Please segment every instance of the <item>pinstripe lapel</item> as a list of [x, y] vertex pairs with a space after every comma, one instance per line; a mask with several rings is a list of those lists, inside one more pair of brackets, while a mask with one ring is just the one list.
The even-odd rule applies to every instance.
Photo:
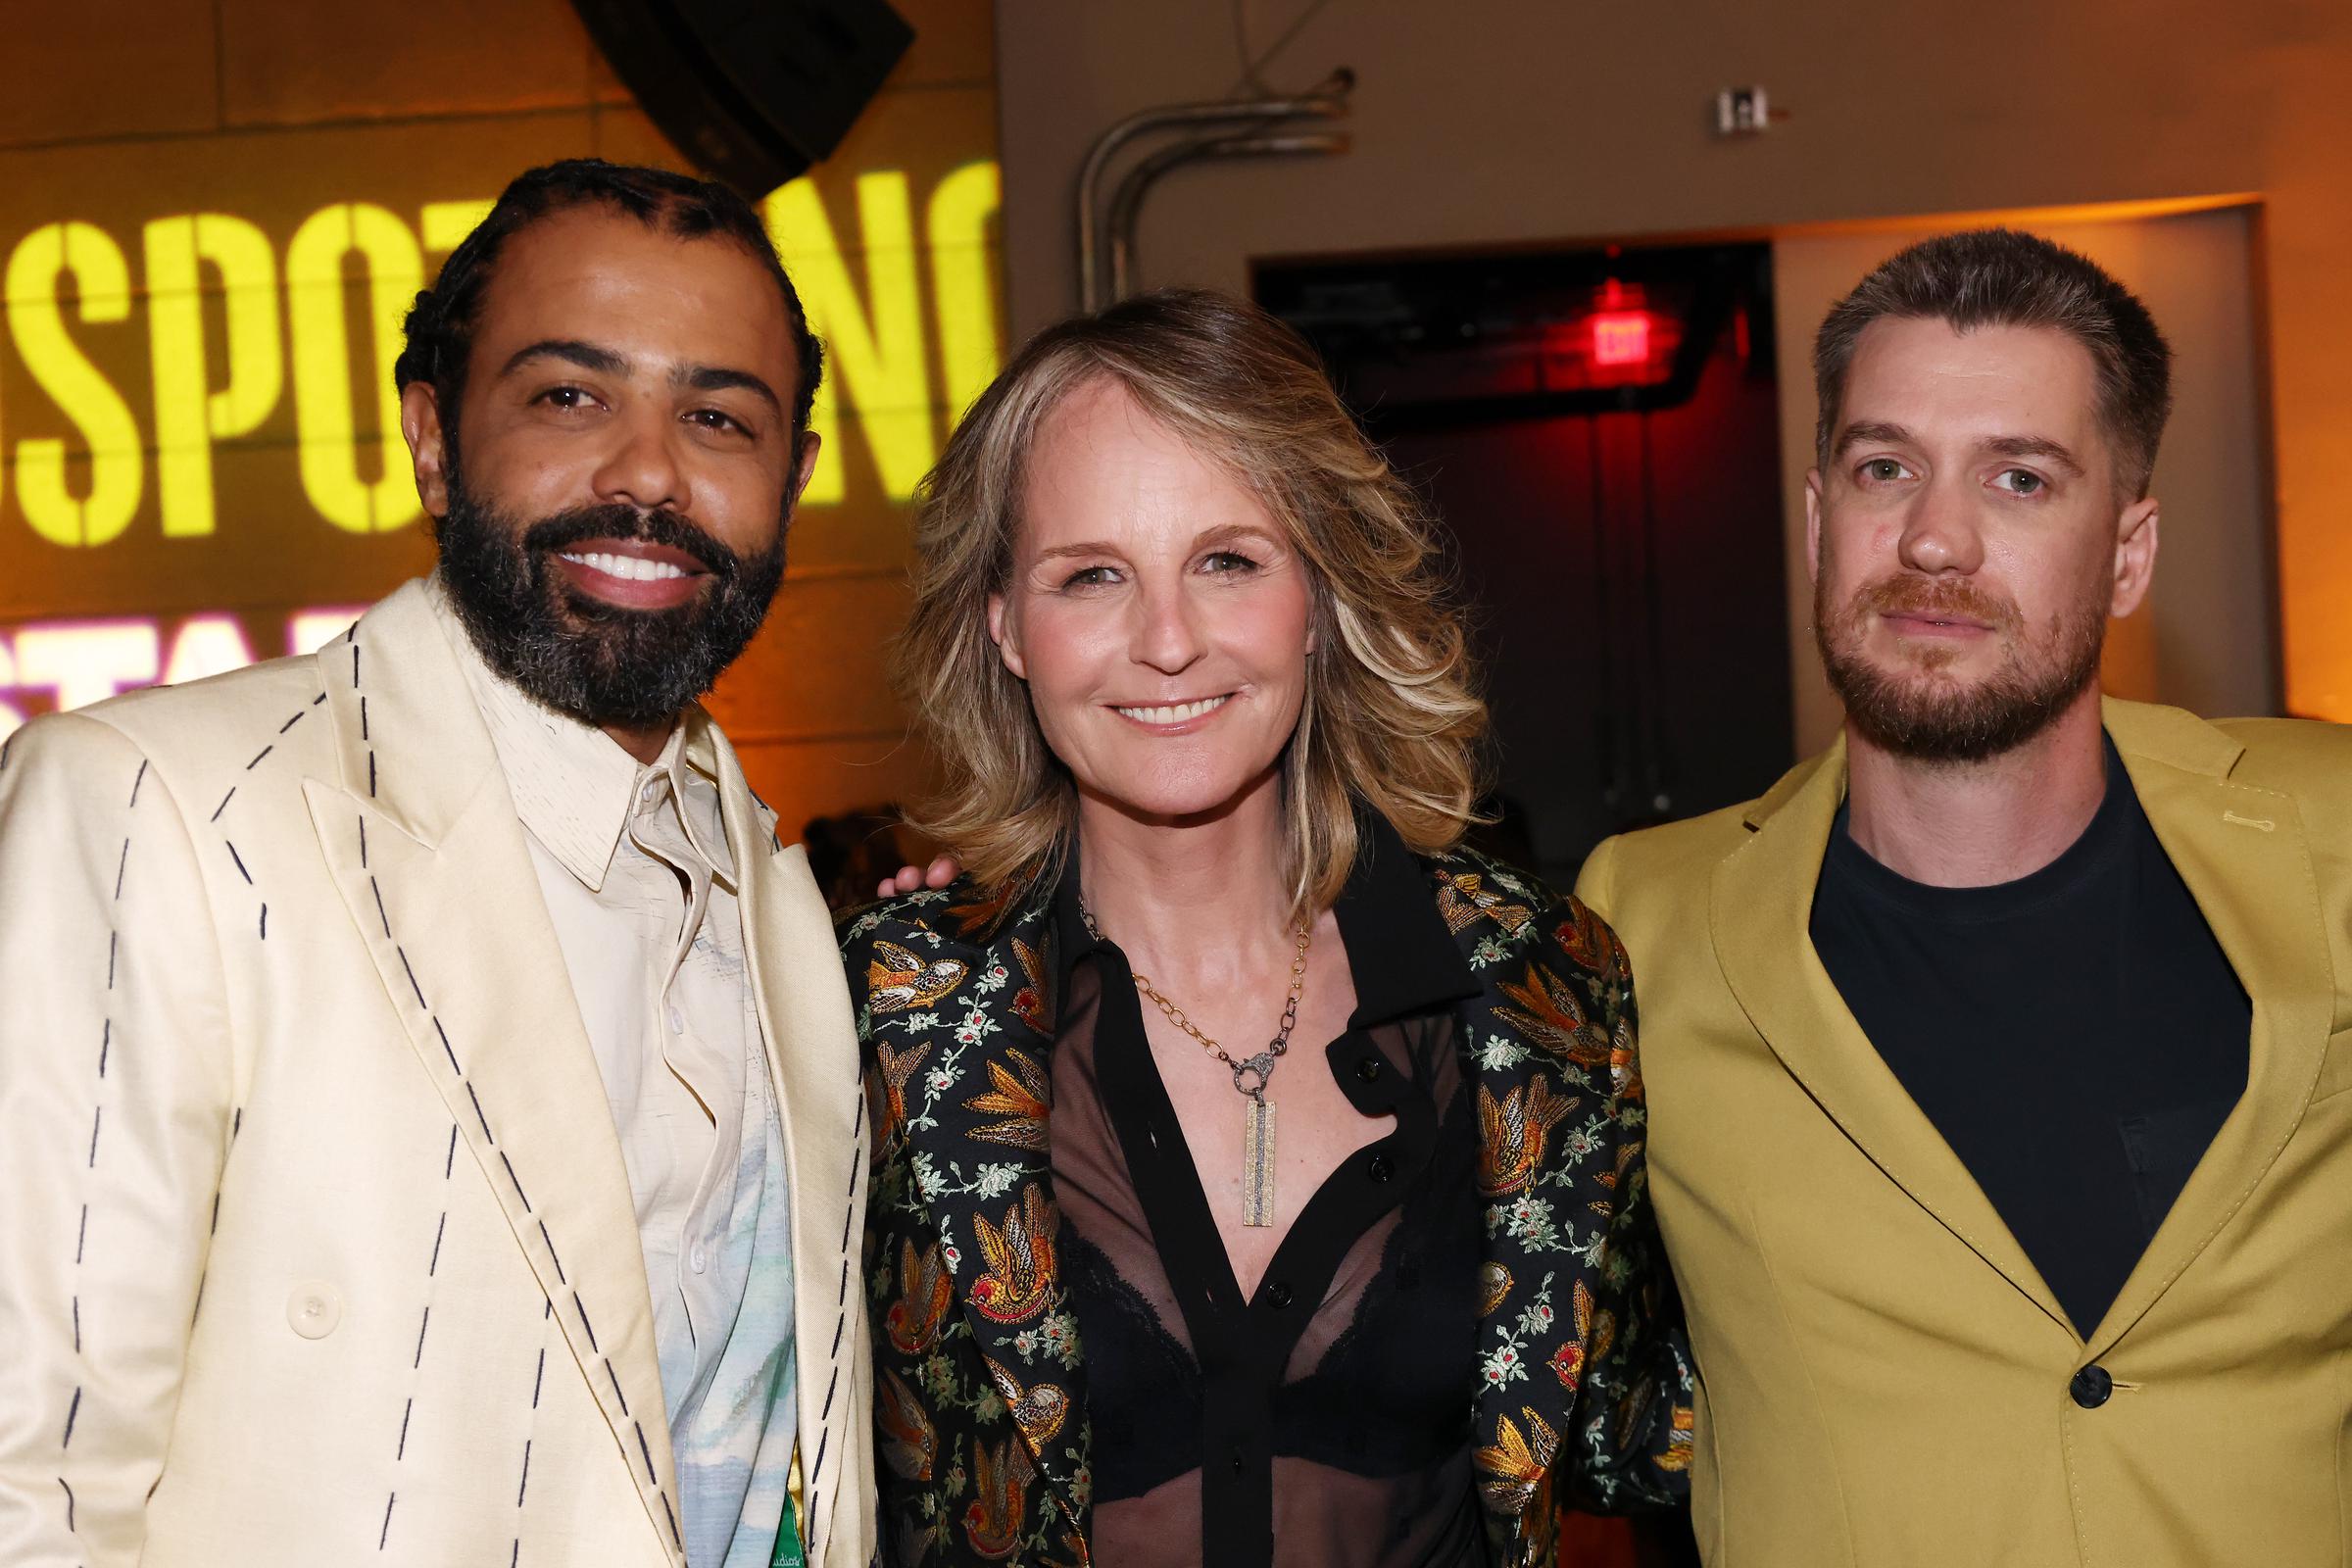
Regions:
[[795, 1257], [795, 1330], [806, 1533], [812, 1566], [838, 1562], [863, 1568], [871, 1546], [862, 1517], [869, 1493], [868, 1431], [860, 1415], [870, 1404], [870, 1370], [864, 1363], [863, 1304], [852, 1271], [865, 1204], [865, 1122], [856, 1028], [827, 910], [799, 845], [781, 849], [751, 795], [732, 750], [713, 726], [725, 830], [739, 867], [746, 949], [785, 1141]]
[[413, 1048], [492, 1188], [636, 1484], [661, 1551], [682, 1564], [674, 1476], [643, 1254], [628, 1180], [609, 1104], [519, 822], [473, 701], [419, 584], [409, 584], [318, 655], [343, 775], [338, 784], [308, 780], [304, 789], [327, 863]]

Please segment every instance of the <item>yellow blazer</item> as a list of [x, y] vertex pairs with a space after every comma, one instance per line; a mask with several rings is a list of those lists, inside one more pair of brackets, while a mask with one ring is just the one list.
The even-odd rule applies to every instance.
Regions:
[[[2343, 1567], [2352, 1544], [2352, 728], [2274, 719], [2209, 724], [2180, 710], [2109, 701], [2104, 717], [2151, 823], [2254, 1002], [2248, 1087], [2113, 1305], [2087, 1341], [2079, 1336], [1987, 1200], [1861, 1033], [1811, 948], [1808, 913], [1846, 774], [1842, 744], [1794, 769], [1759, 802], [1602, 844], [1577, 890], [1623, 937], [1643, 1001], [1650, 1181], [1700, 1370], [1693, 1492], [1701, 1544], [1711, 1568], [1985, 1568], [1995, 1565]], [[2074, 1374], [2095, 1363], [2113, 1377], [2112, 1397], [2090, 1409], [2069, 1398]]]
[[[0, 777], [0, 1563], [31, 1565], [677, 1565], [676, 1493], [642, 1250], [617, 1135], [512, 801], [454, 654], [413, 583], [319, 653], [34, 722], [10, 739]], [[788, 1152], [797, 1285], [799, 1418], [812, 1564], [863, 1568], [873, 1551], [866, 1319], [846, 1288], [866, 1193], [856, 1035], [826, 912], [799, 850], [781, 850], [721, 739], [722, 813], [742, 870], [746, 945]]]

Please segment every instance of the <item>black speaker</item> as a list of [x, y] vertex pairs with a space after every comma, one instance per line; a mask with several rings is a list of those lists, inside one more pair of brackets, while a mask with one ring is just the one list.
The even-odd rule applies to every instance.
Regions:
[[573, 0], [573, 5], [607, 60], [662, 132], [698, 168], [757, 199], [830, 155], [914, 38], [912, 27], [884, 0]]

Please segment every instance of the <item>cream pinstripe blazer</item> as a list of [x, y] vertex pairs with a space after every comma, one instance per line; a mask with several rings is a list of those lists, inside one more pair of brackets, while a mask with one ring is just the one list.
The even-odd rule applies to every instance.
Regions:
[[[503, 776], [452, 652], [413, 583], [321, 652], [31, 723], [0, 761], [0, 1561], [9, 1564], [678, 1564], [676, 1494], [640, 1242], [616, 1134]], [[866, 1194], [855, 1030], [826, 912], [799, 849], [741, 857], [746, 942], [786, 1136], [796, 1255], [802, 1469], [813, 1565], [863, 1568], [873, 1554], [866, 1317], [849, 1292]], [[731, 843], [772, 843], [770, 822], [721, 739], [723, 814]]]

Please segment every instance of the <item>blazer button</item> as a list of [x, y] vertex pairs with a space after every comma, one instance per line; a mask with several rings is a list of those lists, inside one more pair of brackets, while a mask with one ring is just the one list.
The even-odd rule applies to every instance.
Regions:
[[1378, 1055], [1367, 1055], [1359, 1059], [1356, 1066], [1356, 1074], [1359, 1080], [1366, 1084], [1376, 1083], [1382, 1075], [1384, 1068], [1383, 1060]]
[[1369, 1164], [1368, 1172], [1372, 1181], [1376, 1183], [1385, 1183], [1391, 1180], [1396, 1172], [1393, 1160], [1386, 1154], [1375, 1154]]
[[339, 1294], [331, 1284], [311, 1280], [298, 1285], [289, 1297], [286, 1310], [289, 1325], [297, 1335], [310, 1340], [321, 1339], [332, 1333], [339, 1323], [342, 1307]]
[[1269, 1305], [1278, 1310], [1286, 1308], [1291, 1304], [1294, 1298], [1294, 1292], [1286, 1282], [1275, 1281], [1267, 1284], [1264, 1293], [1265, 1299]]
[[2113, 1391], [2113, 1379], [2104, 1368], [2094, 1363], [2080, 1370], [2071, 1380], [2069, 1392], [2074, 1401], [2082, 1409], [2095, 1409], [2107, 1402]]

